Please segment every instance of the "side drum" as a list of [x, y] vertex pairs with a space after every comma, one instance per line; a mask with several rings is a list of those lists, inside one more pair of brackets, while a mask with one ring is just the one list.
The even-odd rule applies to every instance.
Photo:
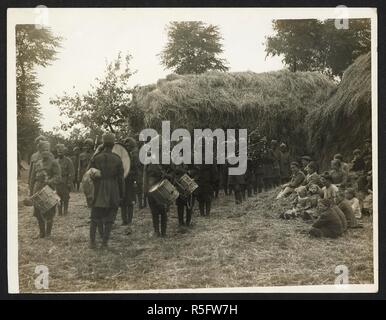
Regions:
[[197, 183], [187, 174], [185, 174], [177, 181], [176, 185], [179, 192], [182, 196], [186, 198], [190, 196], [198, 187]]
[[165, 179], [150, 188], [149, 192], [149, 196], [153, 197], [159, 205], [168, 205], [172, 203], [178, 198], [179, 194], [179, 193], [175, 187], [171, 184], [169, 180]]
[[31, 198], [33, 206], [42, 213], [44, 213], [53, 208], [58, 203], [59, 199], [59, 198], [56, 193], [52, 188], [47, 185], [39, 191], [33, 195], [32, 196]]

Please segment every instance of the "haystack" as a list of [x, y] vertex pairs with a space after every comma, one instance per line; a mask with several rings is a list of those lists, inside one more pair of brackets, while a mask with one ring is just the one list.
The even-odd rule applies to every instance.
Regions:
[[264, 73], [244, 72], [226, 73], [213, 71], [198, 75], [171, 75], [164, 79], [158, 81], [156, 85], [152, 85], [140, 88], [136, 95], [135, 100], [139, 107], [145, 111], [145, 123], [147, 127], [159, 128], [162, 120], [170, 120], [172, 128], [185, 128], [189, 130], [196, 128], [236, 128], [246, 128], [250, 130], [259, 129], [260, 133], [270, 138], [275, 138], [292, 144], [296, 141], [305, 141], [304, 119], [309, 112], [320, 108], [327, 100], [335, 88], [335, 84], [322, 74], [314, 72], [298, 72], [294, 73], [284, 70]]
[[326, 103], [309, 114], [307, 121], [309, 128], [309, 141], [314, 151], [320, 154], [322, 163], [327, 165], [335, 153], [342, 153], [346, 158], [351, 156], [353, 150], [358, 147], [361, 147], [364, 139], [371, 137], [371, 55], [369, 53], [359, 57], [355, 61], [343, 74], [342, 80], [338, 86], [336, 91]]

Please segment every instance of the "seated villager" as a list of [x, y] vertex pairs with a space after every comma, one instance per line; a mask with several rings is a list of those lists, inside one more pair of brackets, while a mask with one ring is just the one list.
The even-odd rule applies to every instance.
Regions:
[[343, 233], [343, 228], [341, 220], [336, 211], [332, 209], [332, 202], [327, 199], [320, 199], [318, 203], [318, 211], [319, 217], [312, 226], [311, 230], [309, 232], [310, 236], [315, 237], [321, 237], [336, 238], [340, 237]]
[[305, 168], [307, 174], [306, 175], [304, 180], [302, 184], [305, 186], [310, 186], [311, 184], [315, 184], [319, 186], [320, 188], [322, 185], [320, 180], [320, 176], [317, 171], [318, 166], [317, 166], [316, 162], [311, 161], [307, 166], [306, 169]]
[[347, 221], [347, 227], [350, 228], [358, 228], [363, 226], [359, 224], [357, 219], [356, 218], [350, 202], [345, 197], [345, 196], [344, 192], [340, 191], [339, 191], [337, 195], [337, 204], [339, 208], [343, 213], [344, 214]]
[[295, 218], [300, 216], [304, 220], [313, 220], [314, 210], [318, 202], [315, 203], [315, 199], [311, 193], [307, 189], [305, 186], [301, 186], [295, 189], [297, 194], [293, 202], [293, 207], [291, 210], [287, 210], [281, 217], [285, 219]]
[[307, 166], [308, 166], [308, 164], [312, 162], [312, 158], [310, 156], [306, 155], [305, 155], [300, 158], [301, 164], [300, 169], [304, 171], [305, 171]]
[[281, 198], [286, 197], [292, 193], [295, 189], [301, 185], [305, 178], [305, 177], [304, 173], [300, 170], [300, 165], [296, 162], [292, 162], [290, 168], [291, 168], [292, 176], [290, 182], [286, 184], [282, 185], [282, 190], [278, 195], [276, 199], [280, 199]]
[[354, 189], [350, 188], [345, 191], [345, 198], [347, 199], [351, 206], [354, 214], [357, 219], [361, 219], [362, 218], [362, 214], [359, 200], [355, 197], [355, 193]]
[[332, 178], [332, 183], [339, 186], [340, 185], [344, 186], [347, 184], [347, 180], [348, 178], [347, 173], [343, 170], [342, 165], [342, 164], [339, 159], [335, 159], [331, 161], [331, 167], [330, 174]]
[[336, 201], [337, 193], [339, 189], [336, 185], [332, 183], [332, 178], [329, 172], [325, 172], [321, 177], [321, 182], [323, 186], [321, 193], [322, 198], [325, 199], [329, 200], [335, 203]]
[[349, 174], [349, 169], [350, 171], [349, 164], [345, 162], [344, 162], [342, 154], [338, 154], [340, 153], [334, 155], [334, 160], [339, 160], [341, 164], [341, 167], [344, 173], [347, 175]]
[[351, 171], [357, 172], [359, 171], [363, 171], [365, 168], [365, 163], [363, 157], [362, 159], [362, 154], [360, 149], [355, 149], [353, 152], [353, 158], [351, 162]]
[[343, 233], [344, 232], [346, 232], [348, 227], [348, 223], [344, 213], [343, 212], [335, 203], [332, 203], [331, 208], [334, 212], [335, 211], [339, 218], [341, 222], [342, 226]]

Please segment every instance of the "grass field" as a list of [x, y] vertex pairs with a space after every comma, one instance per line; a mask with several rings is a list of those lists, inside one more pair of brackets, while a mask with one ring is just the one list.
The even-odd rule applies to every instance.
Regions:
[[26, 185], [19, 182], [19, 272], [21, 292], [34, 292], [35, 266], [46, 265], [49, 269], [49, 291], [85, 291], [154, 289], [242, 287], [334, 284], [336, 266], [343, 264], [349, 268], [349, 280], [351, 284], [373, 283], [373, 261], [372, 222], [370, 218], [363, 218], [364, 229], [351, 229], [342, 237], [336, 240], [322, 239], [312, 239], [305, 233], [311, 226], [302, 220], [285, 221], [277, 217], [283, 209], [282, 204], [274, 201], [275, 191], [264, 193], [249, 199], [240, 206], [234, 204], [233, 197], [221, 195], [213, 204], [212, 215], [208, 218], [199, 216], [196, 207], [193, 218], [194, 227], [182, 233], [178, 228], [175, 207], [169, 212], [168, 237], [164, 239], [153, 238], [150, 209], [136, 210], [133, 223], [133, 233], [126, 236], [126, 228], [122, 227], [119, 214], [107, 250], [89, 250], [89, 212], [82, 193], [71, 193], [70, 214], [64, 218], [56, 216], [51, 239], [35, 239], [38, 233], [37, 223], [32, 214], [32, 207], [23, 206], [20, 202], [26, 195]]

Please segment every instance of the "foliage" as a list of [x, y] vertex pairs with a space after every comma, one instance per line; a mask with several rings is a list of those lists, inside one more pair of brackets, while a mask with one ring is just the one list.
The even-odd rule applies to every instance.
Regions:
[[227, 71], [228, 69], [226, 60], [218, 57], [223, 51], [221, 42], [222, 38], [218, 26], [212, 25], [207, 25], [200, 21], [189, 21], [185, 22], [172, 22], [167, 26], [168, 42], [160, 55], [162, 64], [168, 69], [172, 70], [178, 74], [199, 74], [211, 70]]
[[34, 138], [40, 133], [40, 125], [39, 121], [40, 115], [39, 101], [40, 91], [42, 84], [37, 81], [35, 66], [47, 67], [51, 61], [56, 59], [57, 50], [60, 46], [62, 38], [54, 36], [49, 28], [38, 28], [34, 25], [16, 25], [16, 90], [18, 141], [18, 148], [24, 158], [34, 150]]
[[104, 74], [102, 78], [96, 78], [96, 82], [86, 94], [76, 93], [72, 95], [66, 93], [62, 96], [51, 99], [50, 103], [59, 107], [61, 115], [69, 119], [69, 123], [62, 123], [61, 129], [65, 131], [71, 130], [81, 125], [85, 135], [91, 135], [106, 130], [110, 131], [114, 133], [124, 135], [131, 131], [130, 123], [136, 124], [135, 122], [141, 119], [140, 110], [131, 107], [133, 89], [129, 84], [129, 78], [137, 71], [132, 71], [129, 66], [132, 56], [128, 53], [124, 58], [120, 53], [116, 60], [109, 63], [108, 64]]
[[360, 55], [370, 51], [371, 40], [370, 19], [349, 19], [348, 29], [337, 29], [335, 25], [335, 20], [330, 20], [321, 21], [314, 19], [308, 19], [306, 20], [273, 20], [273, 28], [276, 35], [266, 38], [266, 49], [267, 55], [277, 56], [275, 55], [283, 56], [283, 62], [289, 67], [291, 71], [319, 71], [331, 77], [341, 77], [345, 69]]

